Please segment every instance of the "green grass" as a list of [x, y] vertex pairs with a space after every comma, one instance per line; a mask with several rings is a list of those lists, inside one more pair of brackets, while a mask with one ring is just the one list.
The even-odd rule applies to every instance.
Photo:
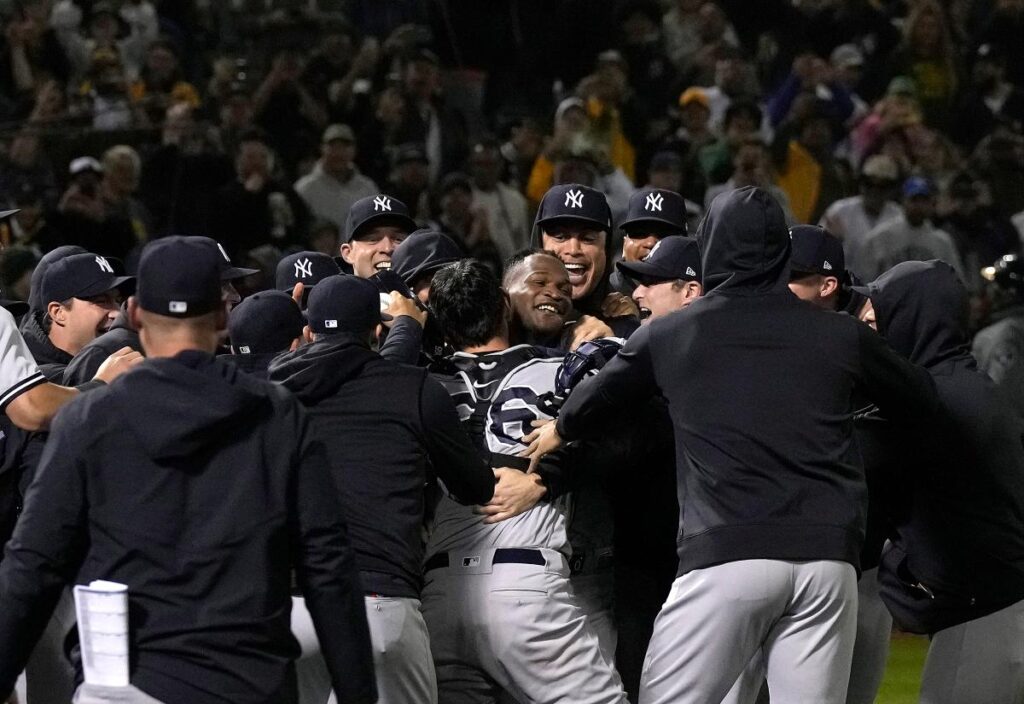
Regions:
[[917, 704], [920, 686], [921, 674], [928, 648], [928, 638], [895, 633], [892, 639], [886, 673], [875, 704]]

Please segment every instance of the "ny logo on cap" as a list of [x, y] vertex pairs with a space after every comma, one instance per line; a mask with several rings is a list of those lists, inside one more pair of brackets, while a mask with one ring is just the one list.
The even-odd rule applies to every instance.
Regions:
[[564, 207], [581, 208], [583, 207], [583, 200], [584, 192], [577, 190], [571, 190], [566, 193], [566, 198], [564, 203]]
[[659, 193], [652, 193], [647, 195], [645, 205], [645, 210], [653, 212], [655, 211], [662, 212], [663, 199], [663, 195]]
[[312, 276], [312, 263], [308, 257], [296, 261], [294, 265], [295, 269], [295, 273], [294, 274], [295, 278], [306, 278]]
[[696, 272], [692, 269], [694, 268], [688, 266], [685, 271], [686, 275], [691, 276], [696, 276]]
[[827, 271], [831, 271], [833, 268], [831, 264], [826, 259], [823, 263], [822, 268]]
[[386, 196], [378, 196], [374, 198], [374, 212], [386, 211], [390, 211], [392, 210], [390, 198]]
[[226, 262], [229, 264], [232, 263], [229, 256], [223, 247], [219, 242], [215, 242], [220, 253]]
[[101, 256], [96, 256], [95, 259], [96, 264], [98, 265], [101, 271], [108, 273], [113, 274], [114, 272], [112, 267], [107, 260], [107, 259]]

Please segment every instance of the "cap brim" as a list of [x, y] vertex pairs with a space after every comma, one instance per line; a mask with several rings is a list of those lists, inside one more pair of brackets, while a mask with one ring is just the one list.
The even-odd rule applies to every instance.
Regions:
[[7, 210], [0, 211], [0, 221], [12, 216], [20, 211], [20, 209], [11, 209]]
[[369, 226], [384, 220], [390, 220], [405, 226], [410, 234], [419, 227], [410, 216], [399, 213], [387, 212], [381, 212], [370, 216], [360, 223], [347, 238], [348, 243], [358, 238], [358, 235], [364, 231]]
[[259, 273], [259, 269], [254, 269], [230, 266], [221, 271], [220, 278], [222, 282], [240, 279]]
[[685, 278], [685, 277], [676, 276], [659, 267], [648, 262], [639, 261], [637, 262], [619, 262], [615, 265], [620, 271], [629, 277], [635, 279], [643, 278], [652, 279], [657, 279], [666, 281]]
[[583, 216], [559, 214], [536, 221], [537, 226], [543, 227], [545, 225], [557, 223], [563, 223], [582, 222], [594, 225], [603, 231], [609, 231], [611, 226], [607, 222]]
[[119, 289], [129, 283], [135, 284], [135, 277], [131, 276], [122, 276], [113, 278], [113, 283], [99, 281], [74, 294], [74, 297], [82, 299], [97, 296], [112, 290]]
[[29, 306], [26, 302], [22, 301], [8, 300], [0, 299], [0, 306], [16, 317], [23, 315], [28, 312]]
[[869, 298], [871, 297], [872, 293], [870, 285], [863, 284], [865, 285], [858, 285], [847, 287], [852, 291], [859, 294]]
[[[652, 224], [665, 225], [676, 229], [680, 229], [680, 224], [664, 218], [654, 217], [643, 217], [641, 218], [636, 218], [624, 221], [618, 226], [623, 230], [645, 224]], [[684, 236], [688, 234], [688, 229], [684, 223], [679, 233]]]

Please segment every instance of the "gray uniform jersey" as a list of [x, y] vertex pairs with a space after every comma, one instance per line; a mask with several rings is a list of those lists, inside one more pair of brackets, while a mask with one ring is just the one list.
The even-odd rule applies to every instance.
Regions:
[[[487, 450], [496, 454], [516, 455], [527, 447], [520, 440], [532, 430], [531, 421], [552, 419], [543, 408], [541, 397], [554, 389], [556, 373], [562, 361], [562, 357], [546, 358], [541, 350], [523, 344], [498, 353], [480, 355], [456, 354], [452, 360], [457, 369], [454, 374], [437, 377], [453, 397], [462, 422], [469, 423], [480, 403], [489, 403], [482, 427]], [[460, 553], [483, 548], [547, 548], [570, 555], [567, 533], [568, 498], [561, 498], [553, 502], [543, 501], [524, 513], [496, 524], [484, 525], [471, 506], [463, 506], [444, 494], [436, 509], [433, 529], [426, 548], [427, 558], [437, 553], [448, 552]], [[500, 466], [500, 459], [495, 459], [494, 466]]]

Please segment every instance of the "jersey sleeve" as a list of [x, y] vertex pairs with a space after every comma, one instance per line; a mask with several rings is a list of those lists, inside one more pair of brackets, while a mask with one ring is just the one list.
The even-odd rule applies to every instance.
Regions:
[[12, 400], [29, 389], [46, 381], [19, 331], [12, 315], [0, 307], [0, 410], [5, 409]]

